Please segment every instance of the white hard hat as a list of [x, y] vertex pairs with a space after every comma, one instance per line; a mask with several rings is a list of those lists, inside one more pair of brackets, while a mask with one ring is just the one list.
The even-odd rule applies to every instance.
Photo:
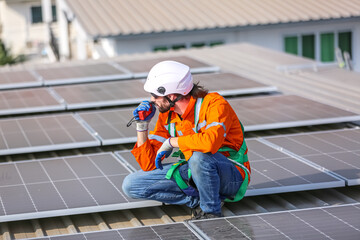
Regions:
[[193, 87], [193, 79], [188, 66], [178, 62], [174, 61], [162, 61], [153, 66], [149, 73], [146, 81], [144, 86], [144, 90], [150, 93], [152, 93], [158, 96], [165, 96], [171, 94], [177, 94], [186, 95], [190, 92]]

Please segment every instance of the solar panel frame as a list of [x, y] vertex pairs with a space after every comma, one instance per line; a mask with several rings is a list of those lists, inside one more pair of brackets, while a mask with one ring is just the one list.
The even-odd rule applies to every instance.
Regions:
[[[130, 79], [133, 77], [131, 73], [128, 72], [116, 64], [112, 62], [105, 62], [101, 63], [90, 63], [87, 65], [66, 65], [60, 67], [38, 68], [33, 69], [42, 79], [43, 85], [48, 86], [58, 85], [79, 83], [94, 82], [115, 80], [124, 79]], [[94, 71], [96, 67], [108, 71], [108, 73], [98, 74], [79, 74], [88, 71]], [[70, 75], [71, 71], [73, 71], [73, 75]], [[58, 76], [55, 75], [58, 74]]]
[[9, 118], [0, 120], [1, 137], [0, 140], [0, 155], [4, 155], [46, 151], [87, 147], [100, 146], [100, 141], [79, 121], [75, 118], [73, 114], [56, 114], [52, 115], [29, 117]]
[[[13, 89], [22, 88], [33, 87], [37, 87], [42, 86], [42, 82], [35, 72], [31, 70], [27, 70], [25, 69], [21, 70], [9, 69], [2, 69], [0, 72], [0, 90]], [[7, 81], [4, 80], [6, 79]]]
[[[220, 68], [216, 66], [212, 66], [188, 56], [170, 56], [168, 57], [162, 57], [147, 59], [134, 60], [126, 61], [116, 61], [117, 65], [118, 64], [132, 73], [134, 78], [146, 78], [150, 70], [153, 66], [159, 62], [167, 60], [171, 60], [180, 62], [189, 66], [192, 73], [216, 72], [220, 70]], [[143, 65], [141, 70], [136, 66]]]
[[[326, 172], [338, 178], [343, 179], [348, 186], [360, 185], [360, 149], [360, 129], [355, 128], [353, 129], [346, 129], [327, 131], [320, 131], [309, 133], [295, 134], [291, 134], [280, 136], [267, 137], [261, 140], [264, 143], [275, 148], [281, 149], [290, 155], [297, 156], [300, 160], [309, 164], [316, 168]], [[321, 144], [316, 148], [310, 145], [311, 142], [315, 143], [317, 142]], [[281, 144], [281, 140], [287, 144]], [[346, 136], [347, 133], [350, 136]]]
[[39, 112], [47, 112], [65, 110], [65, 106], [62, 101], [53, 94], [52, 91], [47, 88], [35, 88], [31, 89], [9, 90], [0, 92], [0, 116], [15, 114], [19, 114]]
[[131, 199], [124, 194], [121, 187], [123, 178], [131, 172], [113, 153], [98, 153], [94, 154], [80, 155], [34, 160], [29, 160], [6, 163], [0, 163], [0, 171], [7, 177], [0, 183], [0, 222], [14, 221], [50, 217], [118, 210], [132, 208], [136, 208], [161, 205], [160, 202], [147, 200]]

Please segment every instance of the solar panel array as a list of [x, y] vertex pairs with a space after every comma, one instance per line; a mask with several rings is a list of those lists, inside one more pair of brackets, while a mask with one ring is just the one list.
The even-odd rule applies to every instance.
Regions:
[[[225, 96], [277, 91], [276, 87], [270, 86], [230, 73], [205, 73], [219, 71], [218, 67], [212, 66], [190, 57], [177, 57], [119, 61], [115, 60], [101, 63], [71, 64], [43, 66], [32, 69], [0, 69], [0, 89], [7, 89], [52, 86], [45, 88], [21, 89], [0, 92], [0, 115], [18, 114], [134, 104], [150, 97], [143, 90], [144, 78], [152, 66], [163, 60], [175, 60], [189, 65], [194, 74], [194, 80], [212, 91], [216, 91]], [[0, 222], [77, 214], [161, 205], [160, 202], [130, 199], [121, 191], [124, 177], [140, 168], [130, 151], [115, 152], [13, 162], [0, 163]], [[360, 129], [346, 130], [298, 134], [248, 139], [249, 157], [252, 169], [251, 181], [246, 196], [337, 187], [360, 184]], [[323, 208], [256, 215], [134, 228], [60, 236], [46, 237], [40, 239], [194, 239], [242, 238], [291, 239], [324, 237], [336, 239], [340, 237], [356, 239], [360, 231], [360, 204], [331, 208]], [[133, 109], [117, 109], [38, 116], [0, 119], [0, 155], [5, 155], [136, 142], [136, 130], [125, 126], [131, 118]], [[252, 97], [228, 100], [248, 131], [252, 131], [353, 121], [360, 121], [360, 115], [294, 95], [280, 96]], [[177, 162], [177, 158], [168, 158], [165, 163]], [[156, 121], [152, 121], [150, 128], [154, 127]]]
[[7, 221], [74, 214], [138, 207], [152, 205], [160, 205], [160, 203], [149, 201], [144, 201], [128, 198], [122, 191], [122, 182], [125, 176], [129, 174], [129, 171], [113, 154], [107, 153], [47, 159], [22, 161], [9, 163], [0, 163], [0, 175], [2, 179], [0, 183], [0, 222]]
[[343, 206], [327, 207], [280, 212], [215, 219], [192, 221], [186, 223], [176, 223], [163, 225], [159, 225], [113, 230], [73, 234], [58, 236], [53, 236], [38, 238], [31, 238], [38, 240], [48, 240], [65, 239], [69, 240], [112, 239], [127, 239], [131, 240], [140, 239], [277, 239], [338, 239], [357, 240], [360, 234], [360, 204], [352, 204]]

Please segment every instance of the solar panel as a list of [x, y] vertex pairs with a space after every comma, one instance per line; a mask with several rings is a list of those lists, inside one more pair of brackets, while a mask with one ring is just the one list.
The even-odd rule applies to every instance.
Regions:
[[[345, 185], [344, 181], [301, 161], [294, 156], [290, 156], [259, 141], [251, 138], [247, 143], [249, 149], [248, 154], [251, 165], [252, 172], [251, 175], [251, 181], [245, 196], [250, 196], [266, 194], [271, 194], [285, 192], [300, 191], [316, 189], [320, 189], [336, 187], [340, 187]], [[126, 150], [116, 152], [116, 153], [124, 164], [134, 171], [139, 170], [140, 168], [131, 152]], [[178, 162], [176, 158], [171, 157], [163, 161], [166, 163], [171, 163]]]
[[[91, 128], [94, 134], [97, 135], [103, 145], [119, 144], [136, 142], [136, 136], [135, 123], [130, 127], [125, 127], [129, 121], [133, 116], [133, 109], [118, 109], [116, 110], [108, 110], [96, 111], [84, 112], [78, 113], [79, 117], [85, 121], [87, 125]], [[149, 128], [152, 129], [155, 127], [155, 121], [151, 121]]]
[[55, 150], [95, 146], [99, 146], [100, 142], [71, 114], [60, 114], [56, 115], [52, 115], [31, 117], [1, 119], [0, 122], [1, 135], [0, 142], [0, 155], [4, 155], [13, 154], [34, 152]]
[[[68, 109], [77, 109], [89, 107], [110, 106], [130, 104], [136, 104], [149, 98], [149, 95], [143, 90], [144, 80], [124, 80], [120, 81], [98, 83], [60, 86], [51, 88], [65, 100]], [[217, 91], [224, 96], [231, 95], [235, 95], [275, 91], [276, 87], [269, 86], [229, 73], [220, 73], [204, 74], [194, 75], [194, 81], [199, 82], [211, 91]]]
[[195, 83], [198, 82], [211, 92], [217, 92], [223, 96], [249, 94], [267, 92], [277, 91], [277, 87], [266, 85], [261, 83], [238, 75], [231, 73], [205, 73], [203, 74], [199, 74], [193, 75], [193, 79]]
[[52, 236], [40, 238], [29, 238], [35, 240], [43, 239], [52, 240], [60, 239], [75, 240], [79, 239], [86, 240], [97, 240], [101, 239], [103, 240], [107, 239], [112, 240], [134, 240], [167, 239], [175, 240], [186, 239], [199, 239], [196, 234], [183, 223], [172, 223], [168, 224], [165, 224], [149, 226], [138, 227], [122, 229], [101, 231], [84, 233], [71, 234], [59, 236]]
[[143, 88], [144, 82], [141, 80], [121, 80], [123, 81], [106, 82], [100, 83], [84, 84], [63, 86], [53, 87], [54, 91], [65, 100], [68, 109], [77, 109], [89, 107], [114, 106], [118, 105], [135, 104], [140, 102], [149, 98], [149, 94], [146, 94]]
[[175, 56], [173, 57], [163, 57], [148, 59], [135, 60], [127, 61], [117, 61], [118, 64], [132, 72], [134, 77], [137, 78], [141, 78], [146, 77], [151, 68], [156, 64], [162, 61], [169, 60], [177, 61], [189, 66], [191, 68], [191, 72], [193, 73], [214, 72], [219, 70], [219, 67], [209, 65], [193, 58], [186, 56]]
[[352, 129], [299, 134], [264, 138], [264, 139], [279, 148], [286, 150], [291, 154], [295, 154], [303, 158], [303, 160], [308, 162], [320, 169], [328, 171], [345, 180], [348, 185], [360, 185], [360, 129], [356, 129]]
[[125, 72], [115, 65], [110, 63], [96, 63], [98, 64], [77, 65], [63, 66], [59, 67], [37, 68], [35, 70], [37, 74], [41, 76], [43, 81], [45, 85], [54, 85], [76, 83], [83, 82], [104, 81], [108, 80], [125, 79], [131, 78], [131, 74]]
[[229, 102], [235, 111], [245, 127], [245, 131], [252, 131], [272, 129], [294, 127], [313, 125], [326, 124], [343, 122], [360, 121], [360, 115], [308, 99], [299, 96], [291, 95], [275, 95], [277, 96], [253, 97], [234, 99], [230, 99]]
[[41, 86], [42, 82], [38, 79], [34, 73], [26, 70], [5, 70], [3, 69], [0, 73], [0, 89], [9, 89], [27, 87], [32, 87]]
[[360, 235], [360, 204], [352, 204], [350, 205], [318, 208], [270, 213], [214, 219], [194, 221], [190, 221], [190, 226], [206, 239], [277, 239], [354, 239], [358, 239]]
[[36, 88], [32, 89], [24, 89], [18, 90], [0, 91], [0, 115], [4, 115], [24, 113], [40, 112], [44, 112], [61, 110], [65, 110], [65, 105], [61, 104], [61, 101], [46, 88]]
[[152, 205], [160, 205], [160, 202], [150, 201], [144, 201], [128, 198], [122, 191], [122, 182], [125, 176], [129, 174], [129, 170], [112, 154], [108, 153], [103, 153], [99, 154], [94, 154], [36, 160], [31, 160], [0, 164], [0, 172], [3, 178], [0, 184], [0, 197], [1, 202], [0, 221], [10, 221], [37, 218], [67, 215], [122, 209], [132, 207], [140, 207]]
[[344, 181], [310, 165], [298, 159], [297, 156], [292, 156], [287, 154], [280, 149], [275, 149], [257, 140], [251, 140], [247, 140], [248, 151], [248, 155], [252, 170], [251, 177], [251, 181], [245, 196], [248, 196], [286, 192], [298, 191], [327, 188], [340, 187], [345, 185]]

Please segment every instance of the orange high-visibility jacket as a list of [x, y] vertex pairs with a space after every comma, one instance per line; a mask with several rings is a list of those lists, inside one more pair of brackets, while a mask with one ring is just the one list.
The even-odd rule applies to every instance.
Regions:
[[[195, 106], [196, 100], [192, 96], [187, 108], [181, 118], [176, 113], [172, 113], [171, 124], [174, 123], [178, 140], [179, 148], [182, 152], [187, 160], [191, 157], [193, 152], [197, 151], [205, 153], [211, 152], [213, 154], [217, 152], [222, 147], [226, 146], [238, 151], [242, 145], [243, 139], [243, 134], [239, 120], [236, 114], [228, 102], [221, 96], [217, 93], [209, 93], [204, 98], [201, 106], [198, 124], [198, 133], [195, 132]], [[139, 147], [135, 144], [132, 152], [143, 171], [149, 171], [156, 168], [155, 163], [156, 153], [164, 141], [171, 136], [168, 130], [170, 126], [167, 125], [168, 112], [160, 114], [154, 130], [149, 133], [149, 138], [144, 144]], [[241, 168], [237, 167], [244, 178], [245, 174]], [[248, 162], [244, 165], [250, 170], [250, 166]], [[228, 152], [223, 152], [224, 156], [229, 156]]]

